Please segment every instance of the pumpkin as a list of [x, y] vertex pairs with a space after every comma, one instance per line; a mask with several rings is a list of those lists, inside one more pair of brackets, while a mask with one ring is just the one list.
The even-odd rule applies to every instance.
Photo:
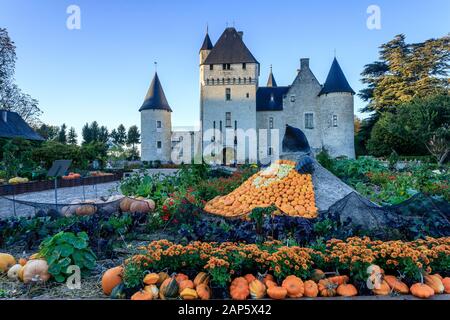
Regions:
[[21, 266], [23, 266], [27, 263], [27, 259], [23, 258], [20, 258], [18, 262]]
[[304, 282], [304, 296], [307, 297], [313, 298], [318, 296], [318, 287], [316, 283], [312, 280], [308, 280]]
[[245, 286], [245, 284], [249, 285], [248, 284], [247, 280], [243, 277], [238, 277], [236, 278], [232, 281], [231, 286], [233, 286], [239, 284], [244, 284]]
[[427, 285], [428, 284], [420, 283], [415, 283], [410, 287], [410, 291], [413, 296], [420, 298], [428, 298], [434, 295], [434, 289]]
[[250, 294], [252, 299], [260, 299], [264, 297], [266, 293], [266, 287], [263, 282], [257, 279], [254, 279], [249, 285]]
[[319, 281], [318, 286], [319, 292], [321, 296], [326, 297], [333, 297], [337, 294], [336, 289], [338, 285], [328, 279], [323, 279]]
[[433, 275], [425, 275], [424, 278], [424, 283], [433, 289], [435, 294], [440, 294], [444, 292], [444, 286], [442, 282], [437, 276]]
[[126, 299], [125, 286], [123, 283], [120, 283], [112, 289], [111, 294], [109, 295], [111, 299]]
[[182, 273], [179, 273], [175, 275], [175, 280], [176, 280], [178, 284], [182, 281], [187, 280], [189, 279], [187, 275]]
[[291, 276], [286, 277], [282, 284], [282, 287], [286, 288], [289, 297], [294, 298], [299, 298], [303, 296], [304, 292], [304, 285], [303, 281], [299, 278], [293, 275], [289, 275]]
[[193, 282], [194, 281], [192, 281], [188, 279], [189, 280], [184, 280], [179, 283], [179, 292], [181, 293], [184, 289], [188, 288], [190, 289], [194, 289], [195, 287], [195, 286]]
[[348, 282], [349, 281], [349, 277], [346, 275], [336, 275], [338, 276], [329, 277], [328, 279], [332, 282], [338, 285], [340, 285]]
[[153, 211], [155, 207], [155, 205], [154, 201], [149, 199], [144, 199], [146, 200], [136, 200], [132, 202], [130, 206], [129, 211], [135, 213], [148, 213]]
[[356, 296], [357, 294], [357, 290], [355, 286], [351, 284], [347, 284], [345, 283], [340, 285], [339, 285], [336, 290], [337, 294], [341, 296], [351, 297], [352, 296]]
[[91, 204], [87, 205], [82, 205], [76, 208], [76, 215], [81, 216], [88, 216], [92, 215], [97, 211], [97, 207], [94, 205]]
[[201, 273], [198, 273], [196, 277], [195, 277], [193, 282], [195, 286], [202, 284], [208, 285], [209, 283], [210, 278], [208, 274], [204, 272], [199, 272]]
[[145, 276], [143, 280], [144, 284], [148, 285], [155, 284], [159, 281], [159, 275], [155, 273], [150, 273]]
[[[198, 298], [198, 295], [196, 290], [192, 288], [185, 288], [180, 294], [181, 298], [184, 300], [193, 300]], [[189, 279], [188, 281], [190, 281]]]
[[444, 286], [444, 292], [448, 294], [450, 293], [450, 277], [446, 277], [442, 279], [442, 282]]
[[135, 293], [131, 296], [131, 300], [142, 300], [140, 301], [147, 300], [145, 301], [154, 299], [152, 293], [144, 290], [141, 290]]
[[437, 277], [438, 277], [442, 282], [443, 278], [440, 274], [436, 273], [434, 274], [433, 275]]
[[23, 276], [24, 266], [22, 266], [20, 270], [18, 272], [18, 280], [22, 281], [23, 283]]
[[158, 299], [159, 295], [159, 291], [158, 287], [154, 284], [152, 284], [144, 287], [144, 290], [152, 294], [153, 299]]
[[6, 272], [10, 269], [9, 268], [16, 264], [16, 260], [15, 259], [12, 255], [5, 253], [0, 253], [0, 272]]
[[274, 286], [267, 289], [267, 295], [272, 299], [281, 300], [286, 298], [288, 292], [287, 292], [286, 288], [278, 286]]
[[252, 274], [247, 274], [245, 275], [244, 276], [244, 277], [247, 281], [249, 284], [257, 278]]
[[157, 286], [160, 286], [163, 282], [165, 280], [170, 277], [168, 273], [164, 272], [160, 272], [158, 273], [159, 279], [157, 283], [156, 282]]
[[265, 285], [267, 281], [270, 281], [275, 282], [275, 280], [274, 276], [270, 274], [266, 274], [266, 276], [265, 274], [262, 280], [262, 281]]
[[198, 297], [202, 300], [209, 300], [211, 296], [211, 291], [209, 287], [206, 284], [202, 283], [198, 285], [197, 284], [196, 289]]
[[278, 286], [278, 285], [275, 281], [269, 280], [268, 279], [265, 283], [266, 287], [269, 288], [274, 286]]
[[121, 200], [120, 205], [119, 205], [122, 212], [129, 212], [130, 210], [130, 208], [131, 204], [136, 200], [126, 197], [125, 197]]
[[19, 264], [15, 264], [8, 270], [7, 275], [10, 280], [18, 280], [19, 278], [19, 273], [22, 268], [23, 267]]
[[385, 296], [390, 294], [391, 292], [391, 288], [387, 282], [388, 281], [383, 280], [380, 282], [375, 284], [374, 289], [373, 287], [372, 292], [376, 295], [383, 295]]
[[311, 273], [311, 280], [312, 280], [317, 283], [318, 282], [322, 279], [325, 278], [325, 273], [320, 269], [314, 269]]
[[[230, 287], [230, 294], [233, 300], [243, 300], [247, 299], [250, 294], [250, 292], [247, 280], [244, 279], [246, 278], [236, 278], [232, 283]], [[244, 281], [241, 280], [243, 279]]]
[[409, 287], [403, 282], [396, 277], [391, 275], [388, 275], [384, 276], [384, 279], [392, 290], [395, 292], [402, 294], [408, 294], [409, 292]]
[[122, 278], [123, 268], [122, 266], [118, 266], [113, 268], [109, 269], [103, 274], [101, 284], [102, 282], [102, 288], [105, 295], [110, 295], [113, 289], [114, 288], [121, 283], [122, 283]]
[[163, 299], [170, 298], [174, 298], [178, 296], [179, 292], [179, 287], [178, 283], [174, 277], [171, 278], [168, 278], [164, 280], [160, 287], [159, 292], [160, 298]]
[[23, 273], [23, 282], [25, 283], [36, 282], [45, 282], [50, 279], [51, 276], [48, 271], [48, 266], [47, 261], [39, 259], [40, 260], [34, 260], [28, 261], [28, 263], [24, 266]]

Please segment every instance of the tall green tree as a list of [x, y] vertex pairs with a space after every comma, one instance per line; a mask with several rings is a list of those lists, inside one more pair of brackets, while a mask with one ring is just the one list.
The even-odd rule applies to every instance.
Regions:
[[71, 127], [69, 130], [67, 140], [68, 143], [72, 145], [76, 145], [77, 143], [77, 136], [78, 138], [76, 131], [74, 127]]
[[120, 146], [124, 146], [126, 144], [127, 140], [127, 132], [125, 126], [122, 124], [120, 124], [117, 129], [117, 135], [115, 140], [114, 138], [114, 143]]
[[93, 136], [91, 130], [91, 129], [88, 123], [87, 123], [83, 126], [82, 130], [82, 134], [83, 142], [81, 143], [86, 144], [87, 144], [93, 141]]
[[58, 135], [58, 142], [65, 144], [67, 143], [67, 131], [66, 133], [67, 126], [64, 124], [63, 123], [59, 130]]
[[140, 133], [138, 127], [135, 125], [134, 125], [129, 128], [127, 136], [127, 145], [131, 146], [131, 152], [133, 160], [138, 157], [136, 155], [138, 154], [137, 150], [136, 145], [140, 143]]
[[102, 126], [99, 128], [98, 141], [103, 143], [107, 143], [109, 138], [109, 132], [107, 128], [108, 127]]
[[59, 128], [58, 126], [53, 126], [45, 124], [39, 124], [41, 125], [37, 125], [33, 126], [33, 129], [41, 136], [46, 140], [56, 140], [58, 136]]

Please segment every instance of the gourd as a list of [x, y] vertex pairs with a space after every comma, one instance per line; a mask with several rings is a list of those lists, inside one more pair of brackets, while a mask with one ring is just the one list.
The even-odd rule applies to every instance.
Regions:
[[434, 288], [432, 288], [426, 284], [419, 282], [421, 283], [416, 283], [411, 286], [410, 289], [411, 294], [416, 297], [424, 299], [428, 298], [434, 295], [435, 293], [433, 289]]
[[250, 294], [250, 292], [247, 280], [243, 277], [238, 277], [233, 280], [230, 287], [230, 294], [232, 299], [235, 300], [243, 300], [247, 299]]
[[163, 282], [165, 280], [170, 277], [168, 273], [164, 272], [160, 272], [158, 273], [159, 279], [157, 283], [156, 282], [157, 286], [160, 286]]
[[129, 212], [130, 210], [131, 203], [132, 204], [135, 200], [127, 197], [124, 197], [121, 201], [119, 206], [122, 212]]
[[303, 296], [304, 292], [304, 286], [303, 281], [299, 278], [293, 275], [290, 275], [283, 281], [282, 286], [283, 287], [287, 290], [288, 296], [292, 298], [299, 298]]
[[51, 276], [48, 271], [48, 266], [47, 261], [39, 259], [40, 260], [34, 260], [28, 261], [23, 270], [23, 282], [26, 284], [32, 282], [36, 283], [39, 282], [45, 282], [50, 279]]
[[187, 275], [182, 273], [178, 273], [177, 275], [176, 273], [175, 280], [176, 280], [178, 284], [182, 281], [187, 280], [189, 279]]
[[375, 295], [381, 295], [385, 296], [390, 294], [391, 290], [391, 288], [387, 282], [388, 281], [382, 280], [381, 282], [376, 284], [372, 291]]
[[179, 292], [181, 293], [184, 289], [188, 288], [190, 289], [194, 289], [195, 286], [194, 285], [193, 281], [192, 281], [188, 279], [189, 280], [184, 280], [179, 283]]
[[154, 284], [152, 284], [144, 287], [144, 290], [151, 293], [153, 298], [154, 299], [158, 299], [159, 295], [159, 291], [158, 287]]
[[269, 281], [275, 282], [275, 280], [274, 276], [270, 274], [266, 274], [266, 276], [265, 274], [262, 281], [267, 287], [266, 282]]
[[263, 282], [257, 279], [256, 279], [251, 282], [250, 282], [249, 286], [250, 294], [252, 299], [260, 299], [264, 297], [266, 293], [266, 287]]
[[450, 277], [446, 277], [442, 279], [442, 282], [444, 286], [444, 292], [448, 294], [450, 293]]
[[131, 296], [131, 300], [138, 300], [145, 301], [151, 300], [153, 299], [153, 295], [149, 292], [144, 290], [141, 290], [135, 293]]
[[125, 286], [123, 283], [121, 283], [119, 284], [113, 288], [109, 296], [110, 296], [111, 299], [126, 299]]
[[311, 298], [319, 296], [318, 295], [318, 287], [316, 283], [312, 280], [308, 280], [304, 282], [304, 296], [307, 297], [311, 297]]
[[244, 276], [244, 277], [247, 281], [249, 284], [257, 278], [252, 274], [247, 274], [245, 275]]
[[160, 287], [159, 292], [159, 294], [160, 298], [164, 300], [168, 298], [174, 298], [178, 296], [179, 292], [179, 286], [174, 276], [173, 278], [168, 278], [164, 280]]
[[23, 266], [27, 263], [27, 259], [23, 258], [20, 258], [18, 262], [21, 266]]
[[403, 282], [396, 277], [391, 275], [388, 275], [384, 276], [384, 279], [392, 290], [395, 292], [402, 294], [408, 294], [409, 292], [409, 287]]
[[87, 205], [82, 205], [76, 208], [75, 213], [76, 211], [76, 215], [81, 216], [88, 216], [92, 215], [97, 211], [97, 207], [95, 205], [89, 204]]
[[29, 260], [40, 259], [41, 257], [40, 253], [36, 253], [32, 254], [29, 258]]
[[155, 273], [150, 273], [145, 276], [143, 280], [144, 284], [148, 285], [155, 284], [159, 281], [159, 275]]
[[425, 275], [424, 278], [424, 283], [433, 289], [435, 294], [440, 294], [444, 292], [444, 286], [442, 282], [437, 276], [433, 275]]
[[347, 284], [345, 283], [338, 286], [336, 291], [338, 295], [343, 296], [349, 297], [358, 295], [357, 294], [357, 290], [355, 286], [351, 284]]
[[198, 285], [197, 284], [196, 289], [198, 297], [202, 300], [209, 300], [211, 296], [211, 291], [209, 287], [206, 284], [202, 283]]
[[15, 264], [9, 269], [7, 275], [10, 280], [18, 280], [19, 278], [19, 273], [22, 268], [23, 267], [19, 264]]
[[285, 299], [287, 295], [287, 291], [284, 287], [274, 286], [269, 288], [268, 287], [267, 292], [268, 296], [273, 299], [280, 300]]
[[180, 294], [180, 295], [183, 300], [193, 300], [198, 298], [198, 294], [197, 294], [196, 290], [195, 290], [191, 288], [185, 288]]
[[193, 282], [195, 286], [202, 284], [208, 285], [209, 283], [210, 278], [208, 274], [204, 272], [199, 272], [201, 273], [198, 273], [196, 277], [195, 277]]
[[336, 275], [338, 276], [329, 277], [328, 280], [338, 285], [340, 285], [348, 282], [349, 281], [349, 277], [346, 275]]
[[15, 265], [16, 264], [16, 260], [15, 259], [12, 255], [5, 253], [0, 253], [0, 272], [7, 272], [11, 266]]
[[122, 266], [119, 266], [109, 269], [103, 274], [101, 284], [102, 282], [102, 288], [105, 295], [110, 295], [113, 289], [118, 285], [122, 283], [122, 278], [123, 268]]
[[319, 281], [318, 286], [319, 292], [321, 296], [326, 297], [333, 297], [337, 294], [336, 289], [338, 285], [328, 279], [323, 279]]
[[155, 204], [153, 200], [146, 199], [144, 200], [136, 200], [132, 202], [129, 208], [129, 211], [135, 213], [148, 213], [153, 211], [155, 207]]
[[268, 279], [265, 283], [266, 287], [269, 288], [274, 286], [278, 286], [278, 285], [275, 281], [269, 280]]
[[322, 279], [325, 278], [325, 273], [320, 269], [314, 269], [311, 273], [311, 280], [312, 280], [317, 283], [318, 282]]

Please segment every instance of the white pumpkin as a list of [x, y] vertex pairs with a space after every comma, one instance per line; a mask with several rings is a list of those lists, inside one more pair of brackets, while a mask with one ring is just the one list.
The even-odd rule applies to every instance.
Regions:
[[10, 280], [18, 280], [19, 278], [19, 273], [22, 267], [20, 264], [15, 264], [9, 269], [7, 275]]
[[35, 259], [37, 260], [32, 260], [28, 261], [23, 270], [23, 282], [26, 283], [30, 283], [30, 282], [34, 283], [45, 282], [50, 279], [51, 276], [48, 271], [48, 266], [47, 261], [40, 259]]

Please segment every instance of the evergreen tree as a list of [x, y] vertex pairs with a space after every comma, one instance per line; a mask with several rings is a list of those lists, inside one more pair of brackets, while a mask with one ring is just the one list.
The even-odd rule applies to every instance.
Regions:
[[63, 123], [59, 130], [58, 137], [58, 142], [65, 144], [67, 143], [67, 134], [66, 132], [67, 126], [64, 124]]
[[134, 125], [129, 128], [127, 138], [127, 145], [131, 146], [132, 150], [131, 151], [132, 157], [135, 158], [138, 153], [135, 145], [140, 143], [140, 133], [137, 126], [135, 125]]
[[105, 126], [101, 126], [99, 130], [98, 141], [103, 143], [107, 143], [108, 142], [109, 134], [108, 130]]
[[45, 124], [41, 124], [40, 126], [34, 126], [34, 130], [42, 137], [46, 140], [56, 140], [56, 139], [58, 136], [59, 129], [58, 126], [53, 126]]
[[68, 143], [72, 145], [76, 145], [77, 143], [77, 134], [74, 127], [69, 128], [68, 137], [67, 139]]
[[92, 132], [91, 134], [91, 129], [88, 123], [87, 123], [83, 126], [82, 131], [83, 144], [88, 144], [93, 141]]
[[100, 133], [100, 129], [98, 124], [97, 121], [93, 121], [90, 126], [91, 135], [92, 139], [92, 141], [99, 141]]
[[115, 139], [115, 143], [120, 146], [124, 146], [126, 144], [127, 140], [127, 134], [126, 129], [123, 124], [120, 124], [117, 129], [117, 138]]

